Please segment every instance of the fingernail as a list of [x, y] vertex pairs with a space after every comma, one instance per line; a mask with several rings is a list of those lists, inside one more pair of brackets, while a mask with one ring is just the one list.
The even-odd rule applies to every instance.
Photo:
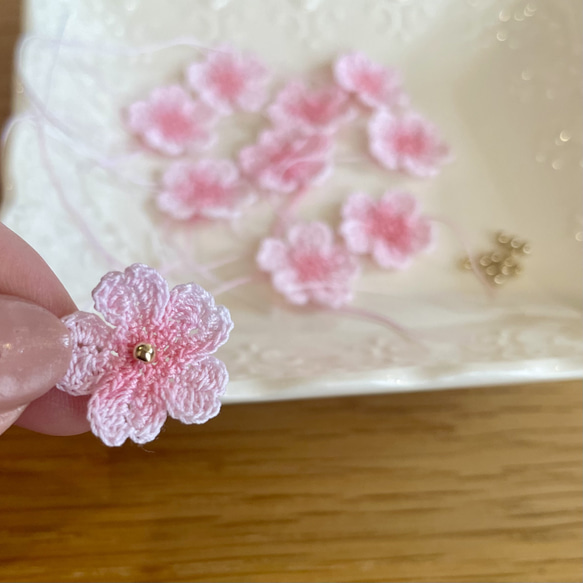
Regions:
[[14, 297], [0, 295], [0, 411], [8, 411], [28, 403], [42, 395], [56, 384], [65, 375], [71, 356], [71, 348], [68, 330], [58, 318], [40, 306]]

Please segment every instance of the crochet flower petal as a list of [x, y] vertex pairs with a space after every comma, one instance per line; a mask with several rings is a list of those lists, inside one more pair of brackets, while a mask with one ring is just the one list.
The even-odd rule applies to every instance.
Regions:
[[146, 146], [162, 154], [170, 156], [178, 156], [195, 146], [202, 148], [208, 147], [212, 141], [211, 127], [215, 120], [212, 110], [204, 104], [193, 100], [183, 88], [177, 85], [155, 88], [146, 101], [134, 102], [128, 109], [127, 123], [130, 130], [143, 141]]
[[163, 189], [157, 196], [156, 201], [159, 209], [176, 219], [181, 220], [189, 219], [197, 216], [211, 219], [230, 218], [236, 216], [244, 193], [239, 176], [238, 168], [229, 160], [202, 159], [195, 162], [185, 161], [176, 162], [167, 169], [162, 178]]
[[253, 112], [260, 109], [266, 98], [266, 86], [268, 79], [267, 69], [254, 57], [234, 50], [227, 46], [222, 46], [217, 50], [210, 52], [204, 62], [191, 64], [186, 71], [187, 80], [191, 88], [199, 94], [202, 100], [222, 114], [230, 114], [236, 109]]
[[166, 385], [164, 395], [168, 412], [170, 416], [186, 424], [203, 423], [218, 415], [221, 405], [220, 396], [224, 394], [228, 380], [228, 373], [224, 363], [213, 357], [208, 357], [195, 363], [183, 370], [181, 375]]
[[401, 170], [416, 176], [428, 178], [438, 174], [442, 165], [450, 159], [448, 146], [441, 139], [435, 126], [416, 113], [409, 112], [400, 116], [396, 116], [385, 110], [381, 110], [371, 118], [368, 126], [369, 140], [369, 146], [371, 154], [381, 165], [391, 170]]
[[262, 240], [256, 259], [258, 267], [263, 271], [272, 271], [284, 265], [287, 259], [287, 249], [285, 243], [279, 239], [271, 238]]
[[268, 113], [274, 124], [284, 127], [297, 128], [306, 133], [332, 133], [338, 130], [341, 125], [353, 117], [355, 111], [351, 104], [349, 96], [340, 88], [333, 86], [314, 89], [310, 89], [302, 82], [292, 81], [280, 91], [274, 102], [269, 108]]
[[296, 248], [307, 251], [311, 250], [316, 251], [330, 248], [333, 242], [333, 232], [327, 224], [320, 222], [313, 222], [306, 224], [298, 224], [291, 227], [288, 234], [288, 239], [291, 245]]
[[340, 56], [334, 66], [334, 73], [336, 81], [344, 90], [355, 93], [358, 99], [365, 105], [375, 108], [402, 106], [407, 105], [408, 99], [402, 89], [402, 83], [399, 73], [395, 70], [381, 65], [373, 61], [366, 55], [360, 52], [354, 52]]
[[74, 396], [90, 394], [95, 390], [96, 383], [107, 370], [112, 357], [111, 351], [112, 329], [105, 324], [101, 318], [94, 314], [78, 311], [62, 319], [70, 332], [73, 349], [70, 363], [66, 374], [56, 387], [61, 390]]
[[226, 342], [233, 325], [228, 309], [224, 306], [215, 304], [213, 296], [199, 285], [191, 283], [177, 286], [171, 291], [166, 316], [169, 327], [174, 330], [175, 334], [189, 340], [183, 343], [186, 357], [192, 360], [198, 360], [214, 351]]
[[143, 375], [134, 375], [130, 377], [122, 377], [113, 372], [100, 382], [101, 386], [89, 400], [88, 411], [88, 417], [93, 433], [102, 439], [105, 444], [111, 446], [120, 446], [127, 438], [137, 443], [145, 443], [154, 439], [159, 433], [167, 417], [166, 408], [163, 400], [153, 386], [145, 380]]
[[166, 280], [154, 269], [142, 264], [133, 264], [122, 272], [113, 271], [106, 274], [94, 290], [92, 294], [96, 310], [103, 314], [106, 320], [114, 326], [135, 329], [142, 327], [147, 327], [160, 322], [169, 299], [169, 290]]

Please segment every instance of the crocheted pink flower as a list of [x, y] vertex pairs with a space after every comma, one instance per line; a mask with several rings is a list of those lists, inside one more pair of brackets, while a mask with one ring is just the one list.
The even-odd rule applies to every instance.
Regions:
[[146, 443], [157, 436], [168, 415], [185, 423], [203, 423], [219, 413], [220, 397], [224, 392], [229, 377], [224, 364], [210, 355], [227, 340], [233, 325], [226, 307], [215, 305], [213, 297], [200, 286], [193, 284], [179, 285], [170, 291], [166, 282], [158, 272], [144, 265], [134, 264], [122, 272], [109, 272], [93, 291], [94, 307], [105, 317], [106, 323], [95, 314], [77, 312], [62, 319], [70, 331], [75, 349], [69, 370], [57, 387], [72, 395], [91, 394], [88, 407], [88, 417], [93, 432], [109, 446], [119, 446], [128, 438], [137, 443]]
[[275, 129], [262, 132], [257, 143], [242, 150], [239, 155], [240, 166], [244, 173], [250, 178], [261, 188], [265, 190], [283, 193], [291, 193], [323, 182], [331, 171], [332, 141], [329, 136], [322, 134], [305, 135], [297, 130]]
[[279, 93], [267, 112], [274, 123], [283, 127], [295, 127], [307, 133], [333, 133], [345, 122], [352, 118], [355, 112], [347, 94], [337, 87], [333, 86], [310, 90], [303, 82], [291, 82]]
[[265, 101], [268, 76], [268, 71], [258, 60], [251, 56], [235, 51], [228, 47], [221, 47], [217, 50], [210, 52], [204, 62], [191, 64], [188, 68], [186, 74], [189, 85], [193, 90], [197, 91], [202, 100], [222, 114], [229, 114], [238, 109], [243, 111], [254, 112], [259, 110]]
[[446, 143], [442, 141], [435, 126], [416, 113], [410, 112], [397, 117], [386, 110], [381, 110], [375, 114], [368, 125], [370, 153], [383, 166], [392, 170], [402, 170], [420, 177], [431, 177], [438, 174], [441, 166], [450, 159], [449, 149]]
[[421, 214], [417, 199], [409, 193], [396, 191], [387, 191], [380, 200], [376, 201], [366, 194], [358, 193], [351, 195], [342, 208], [343, 219], [340, 230], [350, 251], [357, 254], [371, 254], [380, 267], [402, 269], [408, 267], [416, 254], [428, 250], [434, 241], [435, 235], [434, 225], [429, 219]]
[[333, 232], [327, 224], [319, 222], [296, 224], [288, 231], [286, 239], [266, 238], [262, 242], [256, 259], [259, 269], [271, 273], [272, 284], [277, 291], [284, 295], [290, 303], [298, 305], [313, 303], [334, 308], [339, 308], [352, 300], [351, 284], [358, 271], [357, 263], [344, 246], [334, 242]]
[[196, 162], [180, 161], [173, 163], [165, 172], [162, 179], [163, 189], [156, 198], [158, 208], [178, 220], [185, 220], [197, 217], [212, 219], [220, 219], [231, 218], [237, 215], [244, 193], [242, 188], [238, 169], [232, 162], [225, 160], [202, 159]]
[[402, 89], [401, 77], [397, 71], [383, 66], [373, 61], [365, 54], [358, 52], [353, 52], [339, 57], [336, 61], [334, 67], [334, 73], [336, 81], [344, 90], [355, 94], [362, 103], [373, 108], [404, 106], [409, 102]]
[[183, 154], [193, 147], [204, 148], [209, 146], [212, 140], [211, 127], [215, 120], [213, 112], [205, 105], [192, 99], [188, 93], [180, 86], [173, 85], [154, 89], [146, 101], [138, 101], [129, 106], [127, 118], [128, 127], [134, 133], [149, 147], [156, 151], [169, 156], [177, 156]]

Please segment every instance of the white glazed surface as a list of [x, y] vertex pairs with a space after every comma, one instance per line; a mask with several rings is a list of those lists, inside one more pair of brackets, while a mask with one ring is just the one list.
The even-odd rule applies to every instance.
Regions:
[[[380, 194], [387, 186], [404, 186], [420, 197], [429, 213], [447, 217], [466, 232], [468, 241], [476, 251], [491, 249], [492, 232], [502, 229], [531, 241], [532, 255], [524, 260], [524, 273], [489, 298], [472, 275], [458, 268], [463, 249], [445, 226], [441, 228], [437, 250], [401, 274], [367, 268], [357, 284], [355, 305], [380, 312], [398, 321], [420, 340], [410, 343], [376, 324], [333, 314], [289, 309], [261, 282], [220, 297], [231, 308], [236, 325], [231, 341], [221, 351], [232, 378], [226, 402], [492, 384], [581, 376], [583, 369], [581, 326], [581, 270], [583, 230], [581, 208], [581, 6], [579, 2], [461, 0], [200, 0], [86, 0], [29, 0], [26, 25], [33, 37], [23, 45], [18, 65], [23, 84], [17, 84], [17, 98], [27, 92], [46, 105], [42, 115], [25, 99], [17, 99], [18, 111], [36, 116], [16, 124], [10, 133], [2, 220], [36, 248], [59, 276], [82, 309], [90, 309], [89, 294], [103, 273], [113, 267], [80, 230], [77, 211], [107, 252], [124, 265], [140, 261], [156, 267], [175, 260], [177, 251], [166, 243], [165, 228], [151, 203], [152, 191], [124, 181], [103, 167], [105, 161], [130, 152], [132, 143], [121, 122], [123, 108], [159, 85], [180, 80], [185, 66], [201, 54], [188, 46], [128, 54], [127, 49], [188, 37], [207, 47], [225, 41], [260, 55], [281, 79], [320, 70], [342, 51], [357, 48], [384, 63], [401, 69], [414, 106], [440, 127], [457, 157], [436, 179], [425, 181], [382, 172], [372, 164], [338, 165], [333, 179], [310, 195], [301, 208], [301, 216], [337, 220], [339, 203], [354, 189]], [[234, 234], [226, 227], [203, 228], [186, 239], [193, 260], [204, 264], [242, 251], [244, 258], [218, 274], [225, 280], [250, 270], [257, 241], [267, 224], [268, 208], [259, 204]], [[257, 125], [243, 118], [225, 132], [216, 152], [229, 156], [256, 133]], [[124, 159], [118, 168], [128, 176], [152, 180], [162, 167], [160, 161], [144, 156]], [[173, 276], [173, 283], [194, 279], [212, 290], [212, 283], [186, 270]], [[48, 169], [38, 141], [46, 145], [55, 182]]]

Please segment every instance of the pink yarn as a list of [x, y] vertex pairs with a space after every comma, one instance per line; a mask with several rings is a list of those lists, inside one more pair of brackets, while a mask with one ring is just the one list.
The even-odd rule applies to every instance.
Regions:
[[352, 300], [351, 284], [358, 272], [357, 262], [344, 246], [335, 243], [332, 229], [325, 222], [299, 223], [289, 229], [286, 239], [267, 238], [262, 241], [256, 258], [259, 269], [270, 273], [273, 286], [279, 292], [292, 304], [303, 305], [310, 303], [333, 308], [339, 308]]
[[371, 118], [368, 128], [370, 153], [383, 166], [391, 170], [401, 170], [420, 177], [432, 177], [438, 174], [441, 166], [450, 159], [449, 147], [440, 137], [435, 126], [418, 114], [410, 111], [398, 117], [387, 110], [380, 110]]
[[221, 114], [230, 114], [235, 110], [254, 112], [259, 110], [263, 105], [267, 96], [268, 71], [256, 58], [234, 50], [229, 47], [223, 46], [208, 54], [204, 62], [191, 64], [186, 71], [187, 80], [191, 88], [199, 94], [202, 100]]
[[385, 67], [375, 62], [362, 52], [353, 52], [339, 57], [334, 64], [334, 73], [336, 81], [340, 87], [346, 91], [354, 94], [363, 104], [373, 108], [404, 106], [408, 104], [408, 99], [402, 89], [402, 84], [400, 75], [396, 70]]
[[240, 166], [244, 173], [262, 189], [282, 193], [289, 193], [322, 183], [331, 172], [332, 164], [332, 141], [329, 136], [322, 134], [306, 135], [296, 130], [275, 129], [262, 132], [257, 143], [242, 149], [239, 155]]
[[129, 129], [143, 140], [145, 145], [162, 154], [170, 156], [178, 156], [183, 154], [194, 147], [205, 148], [211, 145], [214, 137], [211, 132], [212, 125], [215, 120], [213, 113], [205, 104], [193, 100], [183, 88], [177, 85], [155, 88], [146, 101], [138, 101], [129, 106], [128, 110], [127, 121]]
[[281, 90], [274, 102], [268, 109], [268, 113], [273, 122], [280, 127], [293, 127], [307, 133], [333, 133], [338, 130], [341, 125], [354, 117], [355, 111], [347, 94], [338, 87], [332, 86], [315, 89], [309, 89], [303, 82], [293, 81]]
[[[221, 396], [225, 390], [229, 377], [225, 365], [210, 355], [227, 340], [233, 326], [229, 312], [224, 306], [216, 306], [212, 295], [196, 284], [179, 285], [170, 291], [166, 282], [156, 270], [141, 264], [134, 264], [123, 271], [107, 273], [93, 291], [95, 309], [103, 315], [105, 322], [96, 315], [79, 311], [62, 319], [72, 335], [74, 350], [69, 369], [57, 388], [74, 395], [90, 394], [88, 417], [93, 432], [109, 446], [119, 446], [128, 438], [137, 443], [146, 443], [157, 436], [168, 415], [185, 423], [202, 423], [219, 414]], [[135, 346], [146, 342], [155, 348], [154, 362], [146, 363], [134, 357]]]
[[235, 217], [245, 194], [241, 182], [238, 169], [232, 162], [225, 160], [202, 159], [196, 162], [182, 161], [174, 162], [165, 172], [162, 179], [163, 189], [159, 193], [156, 200], [158, 208], [172, 217], [179, 220], [184, 220], [199, 217], [210, 219], [226, 219]]
[[371, 254], [379, 266], [386, 268], [404, 269], [410, 265], [414, 256], [420, 252], [429, 250], [435, 239], [434, 223], [420, 213], [420, 206], [416, 198], [407, 192], [387, 191], [380, 200], [376, 201], [367, 194], [357, 193], [351, 195], [342, 208], [343, 221], [340, 227], [340, 231], [350, 251], [357, 254]]

